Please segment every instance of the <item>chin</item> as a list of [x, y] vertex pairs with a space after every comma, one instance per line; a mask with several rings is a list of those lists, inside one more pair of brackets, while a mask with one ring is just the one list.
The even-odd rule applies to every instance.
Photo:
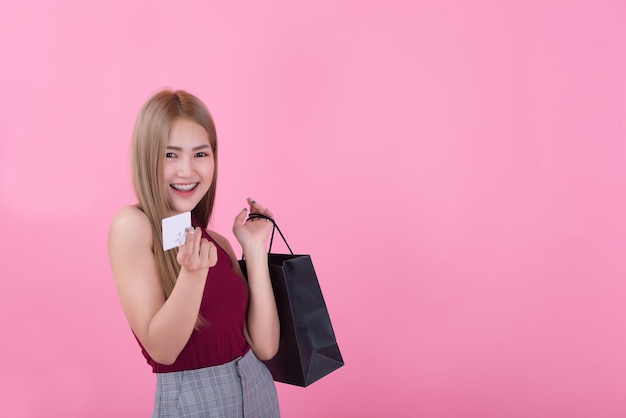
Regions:
[[169, 205], [172, 212], [178, 214], [191, 211], [196, 207], [198, 202], [194, 203], [178, 203], [174, 202]]
[[168, 202], [172, 212], [177, 213], [182, 213], [191, 211], [202, 201], [202, 197], [204, 197], [208, 191], [207, 189], [201, 196], [198, 192], [194, 195], [185, 197], [174, 195], [173, 194], [169, 196]]

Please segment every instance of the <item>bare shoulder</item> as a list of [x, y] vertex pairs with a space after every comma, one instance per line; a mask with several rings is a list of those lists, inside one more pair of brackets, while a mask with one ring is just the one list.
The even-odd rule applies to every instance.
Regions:
[[152, 242], [152, 231], [149, 219], [140, 209], [135, 206], [126, 206], [118, 211], [114, 216], [112, 220], [109, 232], [109, 240], [128, 242], [137, 240], [150, 243]]
[[149, 219], [141, 210], [134, 206], [128, 206], [119, 210], [114, 216], [110, 226], [108, 238], [108, 251], [110, 260], [115, 272], [118, 266], [124, 266], [123, 269], [128, 270], [128, 264], [132, 263], [133, 259], [139, 257], [152, 259], [153, 256], [152, 230]]

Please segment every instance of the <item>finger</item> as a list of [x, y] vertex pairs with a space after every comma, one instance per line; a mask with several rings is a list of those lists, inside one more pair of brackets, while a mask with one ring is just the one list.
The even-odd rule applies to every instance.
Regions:
[[185, 250], [190, 257], [198, 254], [199, 248], [199, 243], [201, 238], [201, 234], [198, 228], [194, 228], [188, 232], [187, 239], [185, 245]]
[[256, 203], [254, 207], [254, 213], [258, 213], [268, 217], [273, 218], [273, 214], [267, 207], [263, 207], [263, 206], [257, 203]]
[[193, 228], [189, 227], [186, 231], [185, 243], [179, 246], [178, 249], [177, 260], [181, 265], [186, 263], [193, 250]]
[[248, 211], [248, 210], [249, 209], [245, 208], [240, 211], [240, 212], [235, 218], [233, 227], [235, 227], [239, 226], [243, 224], [246, 218]]
[[199, 251], [200, 259], [203, 263], [208, 261], [211, 242], [205, 238], [200, 239], [200, 246]]
[[208, 253], [209, 267], [212, 267], [216, 265], [218, 256], [217, 253], [217, 247], [211, 242], [209, 242], [208, 249]]
[[187, 229], [185, 244], [183, 244], [183, 248], [184, 252], [189, 254], [192, 253], [194, 240], [194, 236], [195, 228], [191, 227]]
[[194, 232], [194, 237], [193, 250], [194, 250], [193, 254], [198, 254], [200, 250], [200, 244], [203, 237], [202, 234], [200, 227], [197, 227]]
[[248, 198], [247, 200], [250, 207], [251, 213], [263, 213], [263, 206], [257, 202], [253, 199], [252, 198]]

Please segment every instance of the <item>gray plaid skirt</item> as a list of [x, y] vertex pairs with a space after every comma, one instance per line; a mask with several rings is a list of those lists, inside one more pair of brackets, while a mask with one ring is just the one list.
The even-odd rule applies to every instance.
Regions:
[[226, 364], [194, 370], [165, 373], [157, 373], [157, 385], [154, 411], [151, 418], [172, 417], [264, 418], [276, 418], [280, 417], [276, 389], [271, 375], [263, 363], [261, 363], [250, 350], [244, 356]]

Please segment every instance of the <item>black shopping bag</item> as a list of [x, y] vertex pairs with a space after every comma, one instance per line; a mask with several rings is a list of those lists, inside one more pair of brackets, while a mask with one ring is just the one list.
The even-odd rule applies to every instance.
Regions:
[[[280, 343], [278, 352], [274, 358], [265, 362], [275, 381], [305, 387], [318, 380], [344, 365], [327, 309], [311, 259], [310, 255], [294, 255], [278, 226], [274, 224], [268, 257], [269, 271], [280, 321]], [[277, 229], [291, 254], [273, 254], [271, 250], [274, 234]], [[240, 265], [247, 278], [245, 260], [239, 260]], [[252, 213], [249, 219], [259, 217], [274, 221], [262, 215]]]

